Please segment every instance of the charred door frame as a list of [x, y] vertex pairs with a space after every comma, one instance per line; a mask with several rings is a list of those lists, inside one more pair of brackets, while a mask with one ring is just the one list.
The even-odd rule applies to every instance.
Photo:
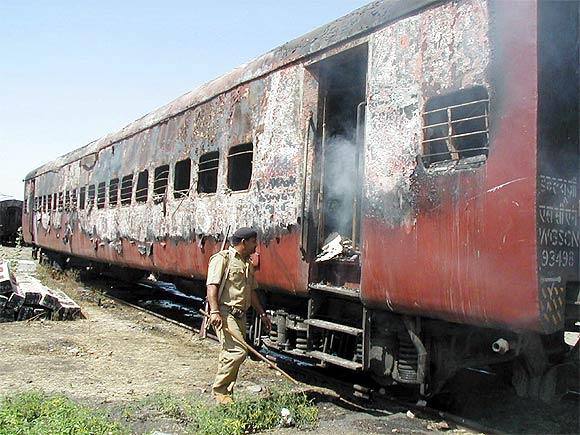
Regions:
[[356, 187], [353, 200], [353, 216], [350, 235], [359, 246], [361, 242], [360, 218], [362, 213], [362, 191], [364, 175], [364, 156], [365, 152], [364, 133], [365, 129], [369, 50], [366, 42], [315, 62], [306, 67], [316, 82], [316, 91], [318, 95], [316, 109], [312, 116], [312, 121], [308, 127], [309, 134], [307, 139], [308, 145], [313, 141], [314, 154], [313, 158], [310, 187], [311, 199], [309, 210], [309, 217], [308, 234], [310, 234], [306, 258], [310, 260], [314, 258], [319, 251], [325, 236], [324, 195], [325, 191], [324, 187], [327, 130], [327, 111], [326, 100], [328, 96], [328, 79], [325, 75], [324, 68], [332, 64], [345, 63], [351, 58], [350, 62], [360, 61], [364, 70], [364, 79], [360, 90], [364, 93], [363, 97], [353, 109], [357, 112], [354, 117], [353, 138], [356, 148], [354, 165], [356, 169]]

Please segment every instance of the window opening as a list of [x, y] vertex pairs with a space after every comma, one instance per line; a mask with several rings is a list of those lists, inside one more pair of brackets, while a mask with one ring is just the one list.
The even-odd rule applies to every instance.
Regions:
[[487, 157], [489, 149], [489, 121], [488, 117], [489, 105], [489, 97], [487, 91], [484, 87], [478, 86], [451, 93], [447, 95], [434, 97], [427, 101], [423, 115], [423, 162], [426, 168], [439, 162], [455, 161], [466, 158], [481, 156], [483, 161]]
[[163, 165], [156, 168], [154, 172], [154, 191], [153, 189], [154, 200], [158, 200], [162, 198], [166, 193], [167, 188], [168, 184], [169, 174], [169, 165]]
[[249, 188], [252, 172], [253, 146], [252, 142], [231, 147], [228, 156], [228, 187], [233, 191], [245, 190]]
[[52, 198], [53, 205], [53, 209], [56, 210], [58, 209], [58, 195], [57, 193], [53, 193]]
[[63, 209], [64, 197], [63, 199], [64, 193], [62, 192], [58, 192], [57, 203], [57, 207], [58, 211], [62, 211]]
[[85, 188], [84, 186], [80, 188], [79, 208], [82, 210], [86, 209], [85, 208], [85, 203], [86, 197], [85, 199], [86, 193], [86, 186]]
[[115, 178], [110, 180], [109, 185], [109, 207], [114, 207], [116, 206], [118, 202], [119, 190], [119, 178]]
[[77, 189], [73, 189], [71, 193], [71, 208], [72, 210], [76, 210], [77, 208], [78, 197], [77, 196]]
[[98, 185], [97, 192], [97, 208], [101, 209], [104, 208], [105, 204], [106, 192], [106, 183], [101, 181]]
[[138, 178], [137, 183], [135, 197], [137, 202], [146, 202], [148, 195], [148, 170], [144, 170], [138, 174]]
[[219, 162], [219, 151], [212, 151], [204, 154], [200, 156], [198, 168], [198, 178], [197, 193], [215, 193], [217, 190], [217, 186]]
[[94, 206], [95, 196], [95, 185], [91, 185], [88, 187], [87, 202], [87, 208], [90, 208]]
[[70, 191], [66, 190], [64, 196], [64, 208], [66, 211], [70, 210]]
[[47, 210], [49, 213], [52, 209], [53, 195], [51, 194], [50, 193], [47, 197]]
[[186, 196], [188, 192], [190, 187], [191, 169], [191, 159], [187, 158], [187, 159], [180, 161], [175, 164], [174, 185], [174, 198], [180, 198]]
[[120, 197], [121, 205], [127, 205], [131, 204], [132, 191], [133, 183], [133, 174], [130, 174], [123, 177], [121, 181]]

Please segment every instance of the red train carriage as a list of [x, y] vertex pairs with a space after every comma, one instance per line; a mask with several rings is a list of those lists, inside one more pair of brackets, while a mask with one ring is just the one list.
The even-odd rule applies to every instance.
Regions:
[[[285, 45], [143, 117], [119, 131], [38, 168], [26, 177], [23, 223], [25, 239], [53, 255], [203, 280], [208, 262], [228, 228], [252, 224], [260, 233], [258, 281], [277, 321], [265, 344], [319, 362], [372, 372], [381, 382], [419, 385], [424, 393], [435, 391], [460, 367], [512, 361], [518, 392], [549, 399], [566, 391], [558, 379], [565, 375], [563, 331], [577, 321], [579, 233], [578, 226], [578, 49], [579, 7], [577, 2], [507, 2], [476, 0], [445, 1], [417, 0], [375, 2]], [[259, 321], [251, 334], [260, 337]]]

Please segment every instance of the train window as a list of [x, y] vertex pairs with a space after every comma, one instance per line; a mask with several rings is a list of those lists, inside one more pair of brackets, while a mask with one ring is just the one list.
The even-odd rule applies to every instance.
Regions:
[[98, 184], [97, 191], [97, 208], [101, 209], [104, 208], [106, 199], [106, 182], [102, 182]]
[[121, 205], [129, 205], [131, 202], [132, 196], [133, 178], [133, 174], [130, 174], [123, 177], [121, 181], [120, 197]]
[[229, 152], [228, 159], [228, 178], [227, 176], [228, 187], [233, 191], [245, 190], [249, 188], [252, 172], [253, 148], [253, 143], [247, 143], [232, 147]]
[[148, 170], [144, 170], [138, 174], [137, 185], [136, 187], [135, 198], [137, 202], [146, 202], [148, 195]]
[[154, 200], [159, 200], [165, 196], [168, 184], [169, 174], [169, 165], [163, 165], [156, 168], [154, 172], [154, 191], [153, 189]]
[[95, 185], [90, 185], [88, 188], [87, 201], [86, 207], [90, 209], [94, 206], [95, 196]]
[[175, 164], [174, 185], [174, 198], [180, 198], [186, 196], [188, 192], [190, 187], [191, 171], [191, 161], [188, 157], [187, 159], [180, 161]]
[[204, 154], [200, 156], [198, 168], [198, 176], [197, 193], [213, 193], [217, 191], [218, 170], [219, 164], [219, 151], [212, 151]]
[[474, 158], [474, 162], [482, 162], [487, 158], [489, 147], [489, 124], [488, 120], [489, 104], [488, 91], [483, 87], [477, 86], [445, 95], [433, 97], [427, 101], [423, 114], [423, 152], [422, 159], [426, 168], [441, 162], [455, 161]]
[[62, 211], [63, 209], [64, 198], [64, 193], [62, 192], [58, 192], [57, 203], [57, 207], [58, 211]]
[[116, 206], [118, 202], [119, 190], [119, 178], [115, 178], [110, 180], [109, 185], [109, 207], [114, 207]]
[[86, 186], [85, 188], [84, 186], [80, 188], [79, 203], [79, 207], [81, 210], [85, 209]]
[[73, 189], [71, 192], [71, 208], [72, 210], [76, 210], [77, 208], [77, 199], [78, 201], [77, 193], [77, 189]]

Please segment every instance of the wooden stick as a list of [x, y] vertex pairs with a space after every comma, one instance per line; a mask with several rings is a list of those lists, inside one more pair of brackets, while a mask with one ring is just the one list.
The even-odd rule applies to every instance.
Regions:
[[[230, 330], [225, 326], [224, 322], [222, 322], [222, 328], [231, 335], [233, 339], [237, 342], [247, 351], [251, 352], [265, 362], [271, 367], [276, 370], [283, 375], [289, 380], [295, 384], [299, 384], [299, 382], [293, 378], [283, 370], [280, 368], [257, 351], [251, 346], [241, 337], [234, 332]], [[209, 320], [209, 314], [203, 310], [199, 312]]]

